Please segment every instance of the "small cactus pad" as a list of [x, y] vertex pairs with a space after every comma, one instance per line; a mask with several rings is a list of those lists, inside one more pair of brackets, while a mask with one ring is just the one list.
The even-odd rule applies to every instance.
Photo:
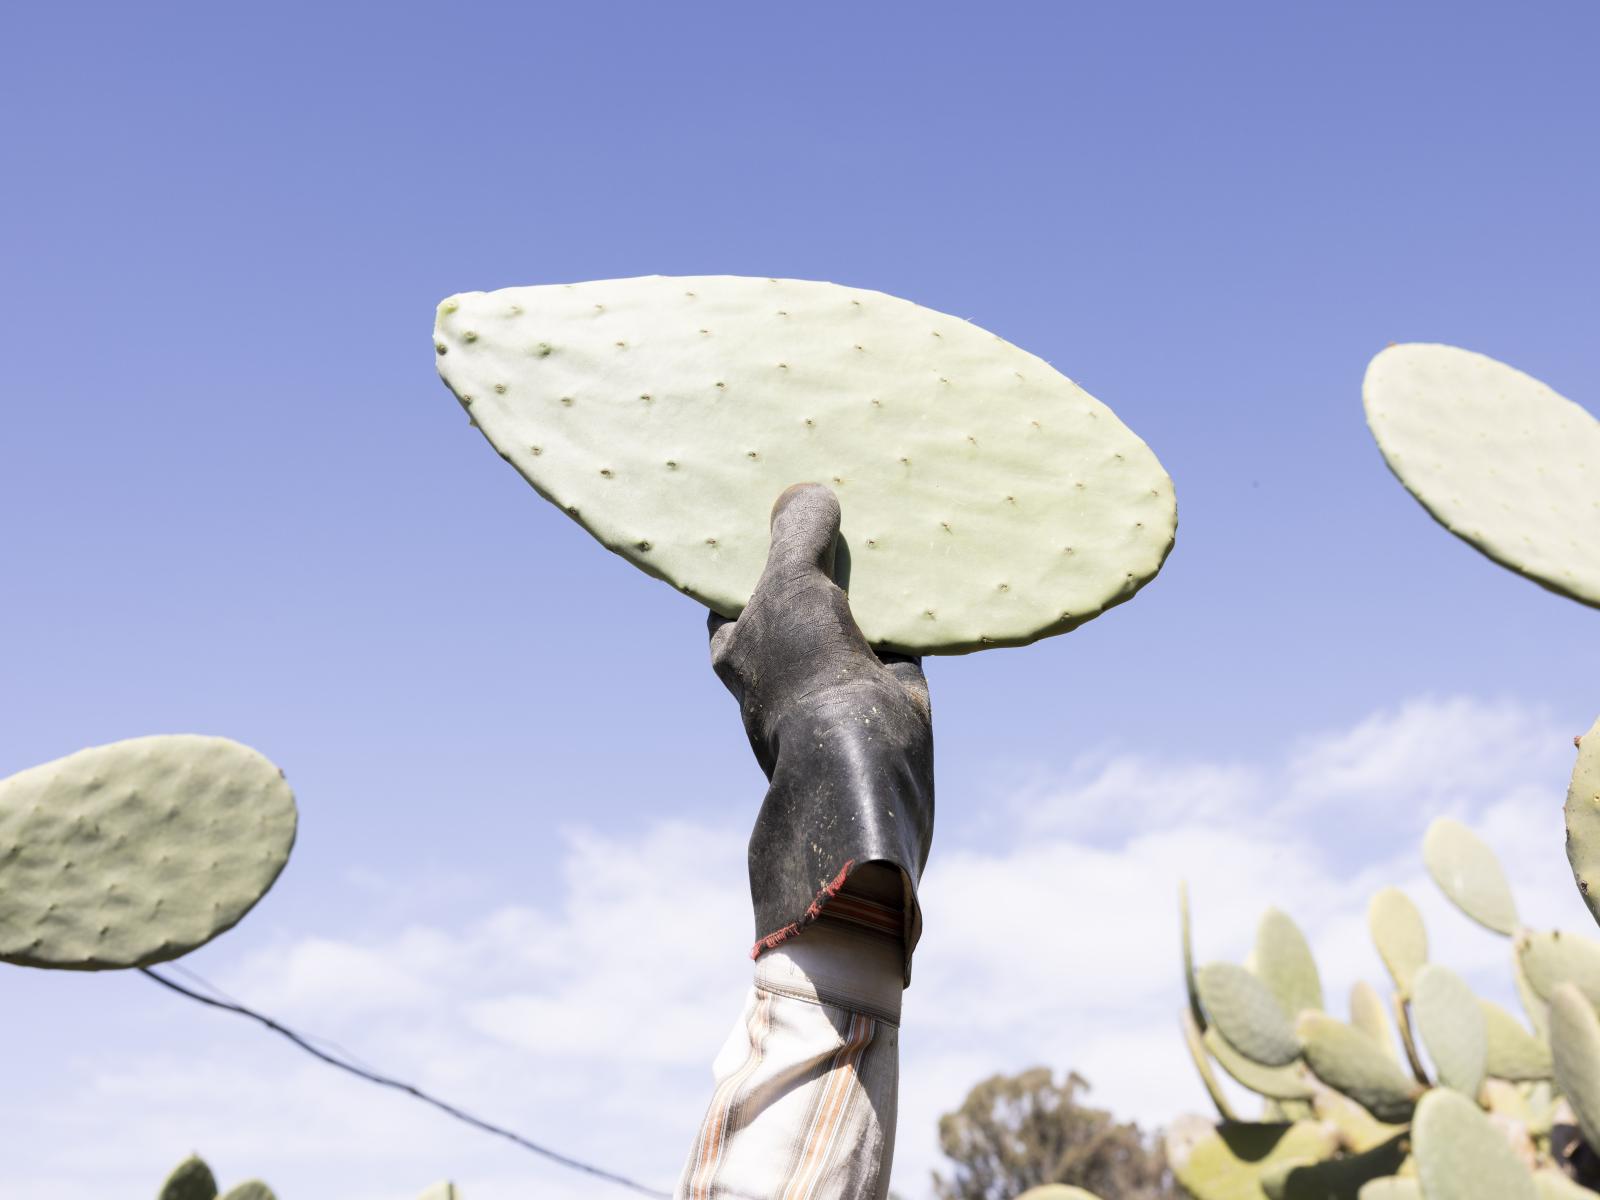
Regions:
[[1300, 1047], [1291, 1024], [1274, 995], [1258, 978], [1243, 968], [1230, 963], [1213, 963], [1202, 967], [1197, 974], [1198, 991], [1210, 1022], [1230, 1045], [1255, 1062], [1271, 1067], [1286, 1066], [1300, 1056]]
[[1519, 1159], [1516, 1152], [1476, 1104], [1452, 1089], [1432, 1089], [1419, 1102], [1413, 1127], [1413, 1147], [1424, 1200], [1538, 1200], [1531, 1172]]
[[1548, 1003], [1534, 987], [1528, 976], [1523, 961], [1524, 942], [1514, 941], [1512, 945], [1511, 960], [1513, 978], [1519, 1000], [1535, 1032], [1542, 1039], [1548, 1042], [1548, 1030], [1549, 1024]]
[[1206, 1026], [1206, 1018], [1198, 992], [1192, 930], [1191, 910], [1186, 880], [1179, 883], [1180, 932], [1181, 952], [1187, 1001], [1195, 1023], [1202, 1032]]
[[418, 1197], [418, 1200], [461, 1200], [460, 1190], [450, 1181], [442, 1181], [433, 1185]]
[[1571, 984], [1562, 984], [1555, 989], [1551, 1003], [1551, 1036], [1555, 1080], [1572, 1108], [1586, 1143], [1591, 1147], [1600, 1146], [1600, 1019], [1591, 1003]]
[[1394, 1176], [1369, 1181], [1362, 1185], [1356, 1200], [1423, 1200], [1419, 1182], [1415, 1179]]
[[1156, 574], [1173, 542], [1177, 515], [1171, 482], [1152, 452], [1110, 410], [1048, 364], [975, 325], [882, 293], [816, 282], [735, 277], [647, 277], [460, 294], [440, 304], [434, 336], [439, 373], [502, 457], [611, 550], [726, 616], [738, 615], [763, 569], [771, 504], [789, 484], [812, 481], [832, 486], [841, 503], [852, 612], [872, 643], [914, 653], [962, 653], [993, 645], [1018, 645], [1070, 629], [1129, 598]]
[[1452, 902], [1472, 919], [1492, 931], [1511, 937], [1517, 930], [1519, 921], [1512, 893], [1494, 852], [1474, 833], [1464, 825], [1449, 818], [1438, 818], [1429, 826], [1423, 842], [1424, 861], [1431, 876]]
[[158, 1194], [158, 1200], [217, 1200], [218, 1186], [213, 1173], [207, 1164], [197, 1156], [191, 1156], [178, 1165], [167, 1178]]
[[1600, 719], [1580, 740], [1579, 752], [1569, 788], [1565, 809], [1567, 855], [1579, 890], [1592, 915], [1600, 922]]
[[1534, 991], [1546, 1001], [1551, 1000], [1556, 987], [1562, 983], [1573, 983], [1595, 1006], [1600, 1007], [1600, 942], [1579, 935], [1557, 932], [1524, 933], [1516, 942], [1520, 965]]
[[1351, 1026], [1320, 1013], [1306, 1012], [1300, 1015], [1296, 1029], [1304, 1048], [1305, 1060], [1312, 1073], [1324, 1083], [1354, 1100], [1380, 1121], [1397, 1125], [1408, 1120], [1421, 1089], [1370, 1037]]
[[1486, 1072], [1490, 1076], [1501, 1080], [1522, 1081], [1550, 1079], [1552, 1070], [1551, 1053], [1544, 1040], [1525, 1029], [1512, 1014], [1494, 1002], [1480, 999], [1478, 1003], [1484, 1015], [1487, 1040]]
[[1198, 1022], [1193, 1012], [1185, 1007], [1180, 1013], [1180, 1021], [1191, 1058], [1207, 1092], [1222, 1119], [1228, 1122], [1237, 1119], [1237, 1115], [1232, 1108], [1217, 1078]]
[[1418, 972], [1413, 990], [1412, 1009], [1414, 1023], [1442, 1084], [1474, 1098], [1484, 1079], [1487, 1057], [1487, 1025], [1484, 1013], [1471, 989], [1458, 975], [1439, 964], [1428, 964]]
[[1095, 1194], [1078, 1187], [1062, 1184], [1049, 1184], [1029, 1189], [1020, 1195], [1016, 1200], [1101, 1200]]
[[1182, 1117], [1169, 1126], [1163, 1139], [1168, 1162], [1179, 1183], [1197, 1200], [1266, 1200], [1261, 1179], [1284, 1163], [1316, 1162], [1330, 1157], [1338, 1150], [1337, 1133], [1318, 1121], [1300, 1121], [1291, 1125], [1227, 1123], [1214, 1127], [1197, 1117]]
[[250, 1180], [231, 1188], [220, 1200], [277, 1200], [274, 1192], [264, 1183], [258, 1180]]
[[1320, 1010], [1324, 1007], [1323, 991], [1317, 967], [1308, 943], [1298, 926], [1282, 911], [1272, 907], [1264, 914], [1258, 926], [1252, 961], [1254, 972], [1277, 998], [1286, 1015], [1292, 1019], [1305, 1009]]
[[279, 769], [255, 751], [223, 738], [177, 735], [141, 738], [88, 749], [0, 780], [0, 960], [26, 966], [93, 970], [141, 966], [177, 958], [235, 925], [273, 884], [286, 862], [296, 834], [294, 798]]
[[1409, 993], [1415, 973], [1428, 960], [1428, 945], [1426, 929], [1418, 908], [1404, 892], [1388, 886], [1375, 894], [1369, 904], [1368, 919], [1369, 930], [1380, 955], [1398, 990], [1404, 995]]
[[1576, 1183], [1558, 1169], [1553, 1167], [1544, 1167], [1533, 1173], [1537, 1190], [1538, 1200], [1600, 1200], [1600, 1195], [1593, 1191]]
[[1368, 366], [1363, 389], [1367, 421], [1392, 471], [1437, 521], [1495, 561], [1555, 591], [1600, 607], [1600, 421], [1534, 378], [1484, 355], [1444, 345], [1410, 344], [1385, 348]]
[[1398, 1056], [1393, 1029], [1390, 1023], [1383, 1000], [1377, 991], [1368, 983], [1359, 980], [1352, 986], [1350, 998], [1351, 1025], [1370, 1037], [1387, 1052], [1390, 1058], [1398, 1062]]

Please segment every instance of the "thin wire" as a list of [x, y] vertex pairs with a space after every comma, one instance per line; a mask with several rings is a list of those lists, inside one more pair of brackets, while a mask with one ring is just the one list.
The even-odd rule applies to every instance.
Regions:
[[[208, 996], [192, 990], [147, 967], [138, 968], [145, 975], [169, 990], [205, 1005], [249, 1018], [280, 1035], [322, 1062], [372, 1083], [403, 1092], [470, 1126], [507, 1140], [522, 1148], [565, 1167], [612, 1182], [644, 1195], [670, 1200], [669, 1193], [649, 1187], [627, 1177], [581, 1161], [544, 1147], [513, 1131], [476, 1117], [409, 1084], [363, 1068], [319, 1048], [309, 1038], [242, 1004]], [[186, 970], [187, 975], [210, 989], [210, 984]]]
[[[173, 961], [164, 964], [165, 969], [171, 970], [191, 981], [194, 985], [239, 1008], [246, 1008], [243, 1002], [220, 987], [186, 967], [181, 962]], [[340, 1043], [329, 1038], [302, 1032], [300, 1036], [343, 1058], [347, 1062], [373, 1073], [378, 1073], [378, 1069]]]

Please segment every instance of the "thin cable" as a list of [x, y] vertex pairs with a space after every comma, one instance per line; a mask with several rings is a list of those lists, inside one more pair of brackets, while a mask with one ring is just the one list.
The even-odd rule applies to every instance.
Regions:
[[[612, 1182], [644, 1195], [670, 1200], [670, 1195], [621, 1175], [570, 1157], [542, 1146], [513, 1131], [478, 1118], [409, 1084], [357, 1066], [317, 1047], [306, 1037], [272, 1019], [241, 1004], [214, 998], [189, 989], [147, 967], [142, 967], [141, 972], [165, 988], [202, 1004], [249, 1018], [285, 1038], [307, 1053], [329, 1065], [372, 1083], [403, 1092], [470, 1126], [507, 1140], [522, 1148], [565, 1167]], [[185, 971], [186, 975], [199, 980], [191, 972]]]
[[[217, 985], [184, 966], [181, 962], [173, 961], [164, 964], [164, 968], [173, 971], [189, 980], [193, 985], [239, 1008], [246, 1008], [243, 1002]], [[340, 1043], [332, 1039], [308, 1033], [301, 1033], [301, 1037], [342, 1058], [347, 1062], [369, 1072], [378, 1073], [378, 1069]]]

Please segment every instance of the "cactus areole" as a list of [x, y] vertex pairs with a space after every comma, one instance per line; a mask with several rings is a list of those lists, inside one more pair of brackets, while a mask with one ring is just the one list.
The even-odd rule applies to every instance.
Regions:
[[858, 623], [872, 645], [912, 653], [960, 653], [1063, 633], [1132, 596], [1158, 572], [1174, 540], [1176, 512], [1172, 483], [1151, 450], [1101, 403], [1045, 361], [964, 320], [883, 293], [816, 282], [744, 277], [649, 277], [463, 293], [439, 304], [434, 341], [440, 375], [501, 456], [608, 548], [727, 617], [739, 615], [762, 569], [772, 499], [791, 483], [818, 482], [833, 488], [844, 510], [839, 573]]

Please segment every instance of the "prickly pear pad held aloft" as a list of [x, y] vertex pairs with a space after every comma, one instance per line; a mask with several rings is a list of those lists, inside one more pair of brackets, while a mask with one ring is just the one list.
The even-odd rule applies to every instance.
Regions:
[[1492, 559], [1553, 590], [1590, 605], [1600, 606], [1600, 421], [1535, 378], [1484, 355], [1446, 345], [1407, 344], [1388, 347], [1371, 361], [1362, 386], [1368, 423], [1392, 471], [1437, 521]]
[[771, 502], [798, 481], [827, 483], [840, 498], [852, 611], [870, 642], [910, 653], [958, 653], [1065, 632], [1129, 597], [1157, 573], [1172, 543], [1177, 517], [1171, 482], [1150, 449], [1098, 401], [1046, 363], [969, 322], [881, 293], [816, 282], [736, 277], [652, 277], [464, 293], [440, 304], [434, 340], [440, 374], [503, 458], [609, 548], [726, 616], [738, 615], [763, 567]]
[[254, 750], [223, 738], [177, 735], [135, 739], [88, 749], [0, 780], [0, 961], [35, 967], [98, 969], [135, 967], [176, 958], [234, 926], [271, 886], [287, 861], [297, 826], [293, 796], [279, 769]]

